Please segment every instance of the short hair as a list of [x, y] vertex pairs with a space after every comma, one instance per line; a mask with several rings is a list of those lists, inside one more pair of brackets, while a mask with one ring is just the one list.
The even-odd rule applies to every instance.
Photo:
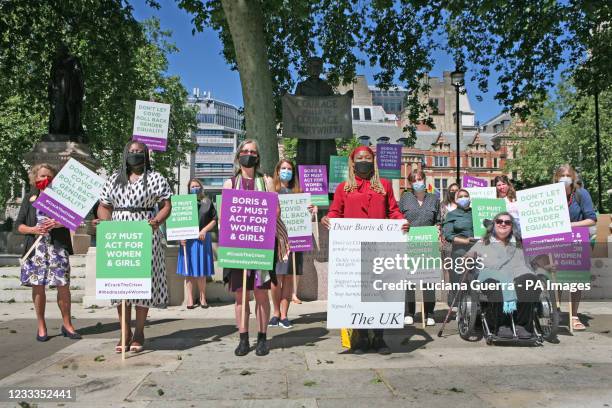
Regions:
[[410, 183], [414, 183], [416, 181], [416, 177], [419, 176], [421, 177], [424, 182], [426, 181], [426, 177], [425, 172], [421, 169], [415, 169], [409, 174], [408, 179]]
[[58, 172], [57, 168], [48, 163], [39, 163], [41, 164], [37, 164], [30, 168], [28, 175], [29, 181], [31, 186], [35, 186], [36, 184], [36, 178], [40, 169], [44, 169], [43, 168], [48, 170], [52, 173], [53, 173], [54, 178], [56, 176]]

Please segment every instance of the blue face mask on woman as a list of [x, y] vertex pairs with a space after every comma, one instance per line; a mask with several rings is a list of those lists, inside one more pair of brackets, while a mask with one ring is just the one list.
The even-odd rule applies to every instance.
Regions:
[[470, 198], [466, 197], [461, 197], [456, 200], [457, 205], [461, 207], [462, 208], [468, 208], [470, 204]]
[[199, 194], [201, 190], [201, 188], [199, 187], [193, 187], [190, 189], [190, 193], [193, 194]]
[[412, 185], [413, 191], [416, 192], [422, 192], [426, 190], [426, 186], [424, 182], [414, 182]]
[[292, 177], [292, 170], [284, 169], [280, 169], [279, 173], [279, 177], [281, 181], [287, 181], [285, 182], [291, 181]]

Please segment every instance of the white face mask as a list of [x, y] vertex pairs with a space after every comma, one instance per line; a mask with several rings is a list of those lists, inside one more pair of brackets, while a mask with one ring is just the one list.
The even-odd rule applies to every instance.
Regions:
[[566, 186], [571, 186], [573, 183], [573, 181], [571, 177], [567, 176], [564, 176], [559, 178], [559, 182], [563, 182], [565, 185]]

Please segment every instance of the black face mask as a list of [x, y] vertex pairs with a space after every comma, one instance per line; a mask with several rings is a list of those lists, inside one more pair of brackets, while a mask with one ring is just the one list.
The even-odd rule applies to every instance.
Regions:
[[449, 197], [451, 200], [455, 200], [456, 191], [455, 193], [455, 191], [451, 191], [450, 193], [449, 191]]
[[145, 154], [143, 153], [131, 153], [131, 152], [127, 154], [126, 161], [129, 167], [138, 167], [142, 166], [145, 162]]
[[248, 155], [244, 155], [239, 157], [239, 164], [244, 167], [247, 168], [252, 168], [256, 165], [258, 161], [258, 157], [256, 156]]
[[374, 168], [374, 164], [373, 162], [365, 161], [358, 161], [360, 162], [355, 162], [354, 168], [355, 172], [355, 174], [361, 178], [367, 179], [370, 178], [373, 172]]

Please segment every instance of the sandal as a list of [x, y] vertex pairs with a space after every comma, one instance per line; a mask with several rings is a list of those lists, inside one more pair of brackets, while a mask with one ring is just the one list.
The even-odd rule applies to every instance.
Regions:
[[292, 298], [292, 302], [296, 304], [302, 304], [302, 302], [298, 297], [294, 295]]
[[[134, 353], [138, 353], [142, 352], [144, 348], [143, 343], [144, 345], [144, 336], [142, 336], [142, 341], [136, 340], [137, 339], [132, 340], [129, 350]], [[133, 344], [136, 343], [138, 344]]]
[[586, 330], [586, 328], [584, 324], [578, 319], [580, 318], [576, 316], [572, 316], [572, 326], [574, 331], [582, 331]]
[[[121, 342], [121, 338], [115, 347], [115, 352], [118, 354], [122, 353], [123, 349]], [[130, 345], [132, 340], [131, 337], [126, 339], [126, 350], [127, 352], [130, 348]]]

